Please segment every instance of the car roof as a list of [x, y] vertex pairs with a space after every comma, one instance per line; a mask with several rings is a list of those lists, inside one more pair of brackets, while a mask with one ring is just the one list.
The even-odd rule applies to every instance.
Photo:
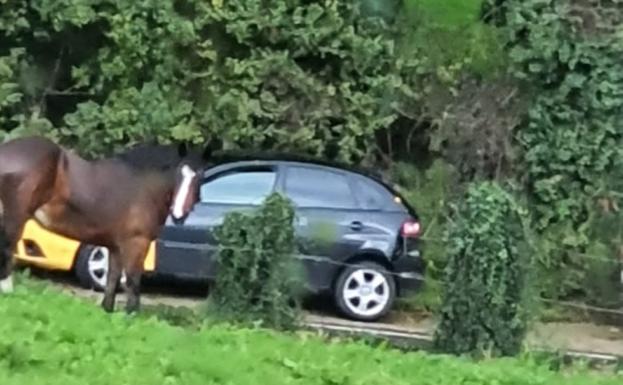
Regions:
[[353, 166], [339, 161], [329, 161], [316, 157], [304, 155], [280, 152], [254, 152], [232, 151], [222, 151], [214, 153], [210, 156], [212, 163], [228, 163], [238, 161], [252, 161], [259, 160], [263, 161], [280, 162], [301, 163], [317, 165], [340, 169], [378, 178], [382, 178], [382, 174], [366, 168]]
[[374, 180], [400, 199], [402, 204], [406, 207], [410, 214], [416, 218], [418, 217], [416, 211], [399, 192], [393, 183], [387, 180], [381, 173], [362, 167], [357, 167], [336, 161], [330, 161], [310, 156], [296, 154], [277, 152], [252, 152], [230, 151], [222, 151], [211, 154], [206, 166], [206, 171], [219, 166], [236, 163], [250, 163], [257, 162], [274, 163], [331, 168], [352, 173]]

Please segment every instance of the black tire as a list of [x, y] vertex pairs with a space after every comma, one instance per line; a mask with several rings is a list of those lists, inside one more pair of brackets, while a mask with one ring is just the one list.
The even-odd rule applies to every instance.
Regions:
[[[354, 320], [369, 322], [375, 321], [386, 315], [391, 309], [396, 297], [396, 284], [393, 275], [389, 273], [385, 267], [377, 263], [369, 261], [364, 261], [351, 266], [347, 266], [340, 274], [337, 279], [334, 288], [333, 294], [336, 305], [339, 311], [345, 316]], [[368, 290], [372, 290], [374, 294], [364, 294], [360, 294], [359, 302], [356, 298], [347, 298], [345, 290], [355, 291], [352, 284], [358, 282], [354, 275], [358, 271], [362, 271], [357, 276], [361, 277], [362, 274]], [[365, 296], [368, 304], [377, 302], [377, 306], [370, 308], [368, 305], [368, 311], [362, 311], [355, 309]], [[375, 287], [371, 287], [372, 281], [368, 282], [368, 278], [376, 278], [381, 283]], [[384, 301], [379, 301], [370, 298], [374, 295], [375, 298], [384, 299]]]
[[[81, 245], [78, 251], [74, 269], [75, 274], [81, 286], [88, 289], [93, 289], [100, 292], [105, 290], [105, 286], [106, 276], [104, 276], [102, 280], [98, 280], [94, 279], [94, 275], [89, 266], [89, 262], [97, 257], [93, 254], [104, 249], [98, 246], [90, 245]], [[107, 274], [107, 267], [106, 272]]]

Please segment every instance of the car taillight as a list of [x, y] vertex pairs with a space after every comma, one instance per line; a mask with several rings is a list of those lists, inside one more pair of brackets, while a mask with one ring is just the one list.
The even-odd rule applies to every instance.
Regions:
[[421, 229], [421, 224], [417, 221], [412, 220], [408, 220], [402, 224], [401, 231], [401, 235], [406, 238], [414, 238], [419, 236]]

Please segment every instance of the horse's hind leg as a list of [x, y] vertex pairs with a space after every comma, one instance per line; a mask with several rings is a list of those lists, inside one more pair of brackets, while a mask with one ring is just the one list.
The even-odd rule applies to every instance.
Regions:
[[140, 307], [140, 288], [141, 278], [142, 272], [135, 269], [126, 272], [127, 278], [126, 287], [127, 285], [127, 293], [128, 299], [126, 305], [126, 311], [128, 314], [133, 313], [138, 311]]
[[12, 266], [11, 243], [5, 228], [4, 217], [4, 208], [1, 198], [0, 201], [0, 292], [9, 292], [13, 289], [11, 273]]
[[126, 291], [128, 299], [126, 305], [126, 313], [132, 313], [138, 311], [140, 307], [140, 293], [141, 277], [145, 259], [150, 243], [149, 239], [141, 237], [134, 237], [123, 244], [122, 251], [123, 265], [126, 275]]
[[122, 266], [120, 256], [118, 251], [111, 251], [109, 259], [109, 266], [106, 286], [103, 300], [101, 305], [106, 312], [110, 312], [114, 311], [116, 293], [117, 293], [122, 273]]
[[28, 215], [19, 211], [18, 206], [9, 206], [7, 200], [0, 199], [0, 292], [11, 292], [13, 289], [13, 283], [12, 276], [14, 253], [16, 245], [22, 233], [25, 222]]

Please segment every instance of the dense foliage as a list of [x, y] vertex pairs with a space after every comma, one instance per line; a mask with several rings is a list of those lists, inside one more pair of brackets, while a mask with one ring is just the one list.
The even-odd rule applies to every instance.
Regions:
[[139, 0], [135, 1], [107, 0], [0, 0], [0, 141], [35, 132], [55, 138], [90, 157], [113, 152], [140, 141], [208, 143], [213, 149], [230, 148], [289, 150], [375, 166], [391, 171], [423, 218], [428, 285], [417, 301], [429, 310], [438, 310], [443, 273], [450, 254], [441, 236], [448, 225], [445, 208], [473, 179], [512, 180], [521, 186], [534, 220], [540, 277], [533, 281], [548, 298], [580, 297], [600, 306], [620, 307], [621, 230], [623, 186], [621, 170], [623, 83], [622, 2], [589, 0], [287, 0]]
[[[397, 116], [389, 101], [412, 93], [404, 83], [389, 29], [382, 19], [363, 17], [354, 3], [330, 1], [325, 4], [305, 1], [185, 1], [144, 0], [132, 2], [113, 0], [98, 1], [64, 0], [13, 4], [0, 10], [0, 80], [7, 80], [0, 102], [0, 115], [5, 123], [2, 130], [17, 134], [39, 132], [56, 137], [89, 155], [105, 153], [125, 144], [155, 138], [162, 142], [183, 140], [195, 142], [217, 139], [226, 147], [244, 147], [298, 150], [350, 160], [366, 158], [373, 152], [375, 132], [390, 125]], [[373, 2], [368, 1], [365, 15], [374, 16], [377, 12]]]
[[423, 310], [429, 313], [437, 313], [441, 306], [440, 286], [444, 279], [444, 270], [448, 260], [447, 243], [444, 237], [448, 219], [448, 204], [461, 195], [456, 190], [458, 176], [456, 170], [441, 159], [437, 159], [427, 168], [423, 170], [407, 163], [401, 162], [396, 163], [394, 169], [394, 178], [401, 187], [404, 197], [416, 207], [422, 223], [426, 224], [424, 232], [421, 237], [421, 247], [427, 266], [425, 273], [425, 283], [423, 290], [408, 298], [403, 301], [407, 307], [415, 307], [419, 310]]
[[300, 316], [298, 299], [296, 295], [302, 283], [302, 277], [298, 276], [294, 257], [295, 243], [293, 224], [294, 212], [290, 201], [278, 194], [271, 194], [257, 211], [252, 213], [232, 212], [226, 215], [222, 224], [216, 229], [215, 234], [219, 244], [219, 252], [217, 260], [218, 272], [214, 288], [210, 297], [211, 306], [219, 315], [232, 320], [260, 322], [264, 325], [279, 328], [288, 328], [296, 326]]
[[529, 250], [521, 246], [526, 244], [523, 214], [511, 195], [495, 183], [484, 182], [471, 185], [464, 201], [456, 210], [448, 235], [449, 260], [447, 264], [439, 326], [435, 334], [435, 346], [442, 351], [461, 354], [468, 353], [479, 355], [485, 353], [496, 355], [514, 355], [519, 352], [527, 329], [525, 302], [526, 275], [528, 266]]
[[[623, 2], [533, 0], [521, 1], [509, 0], [504, 2], [506, 9], [505, 22], [513, 74], [525, 84], [532, 101], [527, 119], [517, 132], [519, 146], [522, 150], [521, 167], [525, 173], [528, 189], [537, 219], [534, 225], [542, 234], [542, 262], [548, 273], [546, 280], [548, 293], [565, 295], [583, 288], [588, 263], [576, 253], [586, 251], [588, 244], [602, 242], [599, 238], [592, 238], [590, 219], [595, 211], [597, 198], [610, 199], [612, 172], [622, 167], [623, 69], [623, 43], [621, 39]], [[598, 256], [609, 257], [611, 252]]]
[[530, 360], [509, 359], [484, 361], [478, 364], [462, 359], [418, 353], [402, 353], [385, 348], [373, 348], [362, 343], [326, 342], [308, 332], [289, 336], [264, 330], [238, 329], [217, 325], [191, 330], [174, 327], [153, 318], [128, 317], [121, 313], [107, 315], [94, 304], [86, 303], [33, 283], [20, 284], [13, 295], [2, 297], [0, 301], [0, 377], [3, 385], [101, 385], [114, 383], [143, 385], [164, 384], [251, 384], [255, 383], [286, 384], [366, 384], [453, 385], [457, 384], [506, 385], [542, 384], [555, 385], [613, 385], [621, 383], [621, 378], [584, 372], [556, 373]]

